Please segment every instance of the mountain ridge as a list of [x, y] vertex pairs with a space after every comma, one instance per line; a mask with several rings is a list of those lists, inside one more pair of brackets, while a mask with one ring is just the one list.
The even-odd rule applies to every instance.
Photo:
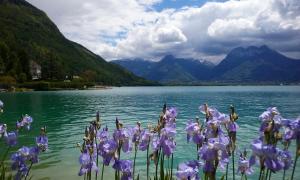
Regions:
[[[167, 55], [157, 62], [151, 62], [143, 61], [143, 64], [151, 64], [152, 72], [143, 73], [139, 71], [139, 75], [147, 79], [154, 79], [162, 83], [177, 83], [181, 84], [190, 83], [213, 82], [236, 83], [279, 83], [284, 82], [289, 83], [296, 82], [300, 82], [300, 60], [293, 59], [285, 56], [265, 45], [258, 47], [254, 46], [244, 47], [238, 47], [231, 50], [227, 55], [219, 64], [212, 66], [204, 61], [201, 62], [197, 60], [181, 58], [177, 58], [171, 55]], [[173, 78], [168, 79], [161, 77], [161, 74], [157, 73], [155, 69], [169, 66], [169, 68], [165, 69], [165, 76], [171, 76], [167, 74], [175, 70], [179, 77], [184, 76], [188, 78], [183, 81], [180, 77], [179, 79]], [[111, 61], [114, 63], [119, 64], [135, 73], [135, 65], [136, 61], [126, 60]], [[180, 61], [185, 61], [187, 65], [178, 67], [174, 66], [176, 63], [180, 65]], [[155, 74], [156, 77], [151, 76], [148, 74]], [[126, 65], [130, 63], [130, 67]], [[199, 68], [201, 67], [206, 67], [203, 69]], [[181, 72], [179, 68], [183, 69]], [[141, 68], [140, 71], [144, 71]]]
[[[100, 56], [95, 54], [83, 46], [75, 42], [69, 40], [61, 33], [57, 27], [44, 12], [35, 7], [26, 1], [22, 0], [0, 0], [0, 62], [0, 77], [9, 77], [19, 82], [30, 81], [31, 76], [28, 70], [30, 61], [34, 61], [41, 66], [42, 74], [41, 80], [60, 81], [64, 80], [68, 77], [79, 76], [85, 81], [106, 85], [145, 85], [153, 83], [137, 76], [125, 69], [115, 64], [107, 62]], [[20, 54], [24, 55], [21, 58]], [[21, 69], [28, 69], [26, 71]], [[22, 67], [27, 66], [26, 68]]]

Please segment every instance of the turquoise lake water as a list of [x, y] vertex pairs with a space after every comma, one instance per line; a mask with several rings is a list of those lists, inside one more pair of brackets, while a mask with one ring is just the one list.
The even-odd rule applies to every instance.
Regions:
[[[155, 125], [164, 102], [169, 106], [175, 106], [179, 112], [177, 119], [177, 147], [175, 155], [175, 166], [180, 162], [196, 158], [196, 149], [195, 145], [186, 143], [186, 134], [184, 130], [185, 124], [188, 119], [192, 119], [198, 116], [203, 119], [205, 117], [199, 112], [198, 107], [204, 103], [214, 106], [222, 112], [228, 113], [228, 106], [233, 103], [239, 116], [238, 123], [240, 128], [237, 134], [239, 149], [248, 148], [251, 141], [258, 136], [258, 129], [260, 122], [257, 117], [268, 107], [272, 106], [276, 106], [284, 117], [289, 118], [297, 118], [300, 114], [300, 86], [216, 86], [214, 87], [123, 87], [104, 90], [64, 91], [42, 92], [8, 93], [1, 93], [0, 98], [5, 104], [4, 112], [0, 117], [0, 123], [7, 123], [11, 129], [22, 114], [30, 114], [34, 119], [31, 132], [21, 132], [19, 146], [26, 145], [33, 145], [35, 136], [39, 134], [39, 127], [46, 125], [49, 139], [49, 150], [45, 153], [41, 155], [41, 162], [33, 167], [32, 175], [34, 179], [84, 179], [77, 176], [79, 168], [78, 159], [80, 152], [75, 146], [82, 140], [85, 126], [93, 119], [97, 110], [101, 111], [101, 119], [103, 123], [109, 127], [114, 127], [115, 118], [117, 117], [122, 120], [125, 125], [134, 126], [137, 121], [141, 121], [143, 126], [151, 123]], [[138, 169], [136, 173], [145, 174], [145, 153], [139, 152], [137, 162]], [[113, 179], [111, 168], [107, 168], [105, 175], [106, 179]], [[272, 179], [282, 179], [282, 173], [272, 175]], [[257, 179], [258, 171], [254, 174], [249, 176], [248, 179]], [[121, 154], [122, 158], [129, 158], [133, 156], [133, 154]], [[1, 141], [0, 153], [3, 153], [5, 147]], [[300, 179], [300, 173], [297, 173], [295, 179]], [[221, 170], [218, 175], [221, 176], [222, 172]]]

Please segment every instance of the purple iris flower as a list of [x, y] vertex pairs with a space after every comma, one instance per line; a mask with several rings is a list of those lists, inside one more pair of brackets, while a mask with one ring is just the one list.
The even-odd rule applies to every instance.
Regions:
[[224, 133], [221, 127], [221, 125], [219, 121], [211, 120], [210, 119], [207, 123], [206, 128], [204, 131], [205, 136], [207, 139], [211, 138], [215, 138], [219, 136], [224, 136]]
[[177, 114], [177, 109], [173, 107], [167, 109], [165, 114], [165, 118], [167, 121], [168, 122], [174, 122], [176, 118], [178, 113]]
[[117, 170], [122, 172], [122, 175], [121, 180], [130, 180], [132, 179], [132, 175], [133, 163], [131, 160], [116, 160], [113, 166], [113, 168]]
[[283, 136], [283, 141], [285, 142], [289, 142], [293, 139], [296, 139], [296, 135], [298, 130], [299, 132], [298, 128], [300, 128], [300, 126], [297, 126], [298, 123], [297, 120], [285, 119], [281, 120], [284, 131]]
[[155, 137], [153, 140], [152, 144], [152, 148], [156, 151], [161, 148], [162, 148], [162, 152], [165, 153], [163, 154], [169, 157], [175, 150], [176, 148], [175, 137], [176, 133], [176, 129], [171, 126], [169, 126], [169, 123], [167, 123], [165, 128], [161, 129], [161, 132], [160, 137]]
[[26, 160], [25, 157], [22, 156], [20, 152], [16, 152], [11, 155], [12, 165], [12, 167], [11, 165], [12, 170], [17, 170], [17, 175], [16, 173], [15, 179], [20, 180], [21, 180], [22, 177], [26, 176], [27, 172], [28, 172], [28, 168], [26, 164]]
[[262, 113], [259, 117], [260, 120], [263, 121], [272, 121], [272, 120], [274, 117], [275, 116], [280, 114], [276, 107], [268, 107], [270, 108], [266, 108], [268, 109]]
[[283, 169], [283, 165], [279, 158], [279, 149], [273, 146], [266, 145], [268, 146], [264, 146], [265, 163], [265, 166], [273, 172], [279, 171], [279, 170]]
[[[204, 144], [199, 150], [199, 155], [201, 159], [205, 161], [205, 165], [203, 166], [209, 166], [209, 162], [211, 162], [215, 160], [218, 156], [218, 154], [217, 150], [216, 150], [211, 147], [210, 147], [206, 144]], [[210, 172], [214, 169], [212, 168], [206, 168], [205, 172]]]
[[230, 122], [230, 116], [226, 114], [218, 112], [220, 113], [216, 114], [218, 115], [213, 118], [217, 120], [222, 124], [225, 124], [229, 122]]
[[108, 129], [106, 126], [105, 129], [104, 127], [102, 131], [98, 131], [97, 133], [97, 137], [100, 142], [103, 141], [107, 140], [109, 138], [109, 134]]
[[[261, 139], [257, 139], [255, 140], [251, 143], [250, 147], [252, 150], [252, 154], [249, 161], [250, 162], [250, 166], [254, 165], [256, 162], [256, 157], [260, 158], [258, 159], [262, 159], [264, 158], [263, 143]], [[262, 163], [261, 166], [263, 166]]]
[[291, 163], [291, 156], [290, 152], [286, 151], [283, 151], [273, 145], [270, 145], [264, 144], [261, 140], [257, 139], [259, 140], [254, 140], [251, 146], [252, 151], [252, 155], [249, 161], [250, 166], [254, 165], [256, 161], [256, 157], [257, 157], [262, 160], [263, 158], [263, 163], [265, 164], [261, 164], [261, 166], [265, 166], [273, 172], [279, 171], [279, 170], [283, 169], [287, 169], [290, 167]]
[[238, 163], [238, 171], [239, 173], [249, 175], [253, 173], [253, 170], [250, 165], [249, 160], [243, 157], [240, 157]]
[[4, 104], [0, 99], [0, 110], [2, 113], [4, 105]]
[[24, 127], [28, 130], [30, 130], [31, 123], [33, 122], [33, 118], [30, 116], [26, 114], [20, 121], [17, 121], [16, 125], [19, 130], [20, 128]]
[[116, 141], [112, 139], [107, 139], [109, 140], [106, 140], [102, 142], [101, 141], [99, 145], [98, 146], [98, 151], [101, 156], [102, 156], [104, 165], [108, 166], [108, 164], [109, 166], [111, 159], [112, 161], [115, 156], [116, 150], [117, 152], [118, 145]]
[[236, 132], [239, 127], [237, 123], [233, 121], [229, 121], [228, 124], [228, 128], [229, 132]]
[[196, 144], [202, 144], [204, 140], [205, 137], [201, 134], [201, 132], [200, 127], [198, 123], [195, 123], [191, 121], [188, 121], [188, 122], [185, 129], [187, 133], [187, 141], [190, 142], [191, 140]]
[[264, 132], [268, 126], [269, 123], [273, 121], [274, 121], [274, 126], [273, 131], [279, 131], [280, 126], [281, 128], [281, 123], [283, 119], [280, 115], [280, 114], [276, 107], [270, 107], [259, 116], [259, 118], [262, 122], [260, 129], [260, 132]]
[[37, 147], [27, 147], [23, 146], [23, 147], [18, 150], [18, 151], [25, 160], [31, 161], [33, 163], [37, 163], [38, 161], [38, 157], [39, 151]]
[[226, 146], [227, 147], [229, 143], [229, 141], [228, 137], [227, 137], [223, 136], [225, 137], [212, 138], [208, 139], [208, 142], [204, 144], [203, 145], [199, 150], [199, 155], [201, 159], [205, 161], [204, 167], [204, 171], [207, 172], [212, 172], [214, 169], [213, 163], [215, 160], [219, 160], [219, 166], [223, 169], [226, 164], [227, 164], [229, 160], [229, 157]]
[[133, 128], [131, 130], [132, 138], [132, 142], [138, 144], [140, 142], [142, 129], [141, 128], [139, 122], [138, 125], [137, 125]]
[[97, 173], [99, 170], [96, 163], [97, 155], [97, 148], [95, 144], [95, 143], [91, 144], [86, 144], [84, 148], [85, 148], [81, 154], [79, 158], [79, 162], [81, 165], [78, 175], [81, 176], [87, 173], [88, 172], [95, 171]]
[[38, 163], [39, 161], [38, 157], [40, 149], [39, 151], [39, 147], [31, 147], [30, 150], [30, 154], [29, 158], [32, 163]]
[[207, 111], [211, 113], [215, 116], [218, 116], [216, 115], [220, 113], [219, 112], [216, 108], [207, 106], [206, 104], [199, 106], [199, 109], [201, 113], [206, 114], [207, 113], [206, 110], [207, 107]]
[[283, 169], [286, 170], [290, 168], [292, 163], [292, 157], [291, 152], [287, 150], [282, 150], [284, 151], [280, 151], [279, 154], [279, 158], [283, 166]]
[[17, 143], [17, 139], [18, 133], [16, 131], [13, 131], [9, 132], [5, 134], [4, 135], [5, 140], [7, 145], [11, 146], [15, 146]]
[[81, 167], [79, 171], [78, 175], [81, 176], [91, 171], [93, 171], [98, 172], [99, 170], [96, 164], [95, 159], [94, 157], [93, 159], [93, 155], [92, 157], [88, 152], [84, 152], [80, 155], [79, 160], [80, 165], [81, 163]]
[[167, 140], [164, 140], [162, 144], [162, 148], [164, 155], [167, 155], [165, 156], [170, 157], [171, 154], [174, 153], [175, 149], [176, 149], [176, 145], [175, 141], [170, 139], [165, 139]]
[[297, 144], [297, 147], [300, 148], [300, 118], [298, 118], [298, 119], [292, 122], [291, 124], [291, 128], [293, 131], [293, 139], [295, 139]]
[[148, 148], [148, 146], [150, 143], [151, 139], [153, 135], [150, 131], [149, 133], [149, 130], [143, 130], [141, 133], [141, 141], [139, 145], [139, 150], [144, 151]]
[[5, 124], [0, 124], [0, 138], [5, 135], [8, 133], [6, 132], [7, 130], [7, 125]]
[[176, 173], [176, 177], [181, 180], [188, 180], [186, 179], [193, 180], [199, 180], [199, 173], [200, 162], [195, 160], [194, 160], [179, 164], [178, 169]]
[[20, 179], [25, 176], [27, 175], [28, 171], [27, 164], [26, 166], [26, 161], [29, 161], [33, 163], [37, 163], [38, 161], [38, 153], [39, 155], [38, 148], [36, 147], [29, 147], [23, 146], [23, 147], [19, 149], [15, 154], [14, 152], [11, 156], [12, 164], [12, 170], [17, 170], [16, 179]]
[[157, 136], [156, 135], [153, 139], [152, 144], [152, 149], [155, 151], [159, 150], [160, 146], [161, 146], [160, 142], [160, 138]]
[[130, 129], [123, 128], [119, 128], [121, 129], [116, 129], [114, 133], [113, 134], [114, 139], [121, 144], [123, 152], [128, 153], [132, 151], [132, 145], [131, 141], [132, 131], [128, 130]]
[[46, 151], [48, 148], [48, 137], [45, 135], [41, 135], [37, 137], [36, 138], [36, 143], [40, 151]]
[[229, 116], [218, 111], [215, 107], [211, 107], [206, 104], [199, 106], [199, 109], [202, 114], [207, 114], [207, 112], [209, 116], [209, 120], [212, 120], [213, 119], [218, 121], [222, 123], [226, 123], [229, 119]]
[[161, 136], [167, 138], [174, 138], [176, 134], [176, 129], [172, 127], [168, 127], [166, 124], [166, 127], [162, 129], [161, 130]]

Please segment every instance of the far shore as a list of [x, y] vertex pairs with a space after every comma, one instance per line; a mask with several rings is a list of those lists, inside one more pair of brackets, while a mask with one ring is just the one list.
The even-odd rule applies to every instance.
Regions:
[[[106, 90], [111, 89], [115, 87], [140, 87], [144, 85], [131, 86], [133, 85], [125, 86], [121, 86], [101, 85], [90, 85], [92, 84], [86, 85], [82, 84], [79, 86], [67, 86], [69, 85], [63, 86], [58, 86], [60, 87], [53, 86], [50, 82], [51, 86], [50, 87], [47, 81], [47, 85], [46, 87], [42, 86], [39, 84], [39, 86], [35, 86], [23, 87], [19, 85], [9, 87], [9, 88], [2, 88], [0, 83], [0, 93], [3, 92], [21, 92], [42, 91], [53, 91], [74, 90]], [[300, 86], [300, 83], [203, 83], [199, 84], [162, 84], [150, 86], [147, 87], [153, 87], [158, 86], [165, 87], [170, 86], [168, 87], [183, 86], [234, 86]], [[46, 82], [42, 82], [43, 86]]]

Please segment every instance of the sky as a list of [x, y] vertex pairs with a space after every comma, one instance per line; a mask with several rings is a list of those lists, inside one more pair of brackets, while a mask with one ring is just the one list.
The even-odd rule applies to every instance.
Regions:
[[294, 0], [181, 0], [63, 0], [26, 0], [47, 13], [50, 18], [67, 38], [83, 45], [90, 50], [108, 60], [142, 58], [148, 60], [158, 60], [166, 55], [171, 54], [177, 57], [192, 58], [200, 60], [208, 60], [217, 63], [224, 58], [227, 53], [234, 48], [241, 46], [245, 47], [253, 45], [257, 46], [266, 45], [290, 57], [300, 59], [300, 0]]

